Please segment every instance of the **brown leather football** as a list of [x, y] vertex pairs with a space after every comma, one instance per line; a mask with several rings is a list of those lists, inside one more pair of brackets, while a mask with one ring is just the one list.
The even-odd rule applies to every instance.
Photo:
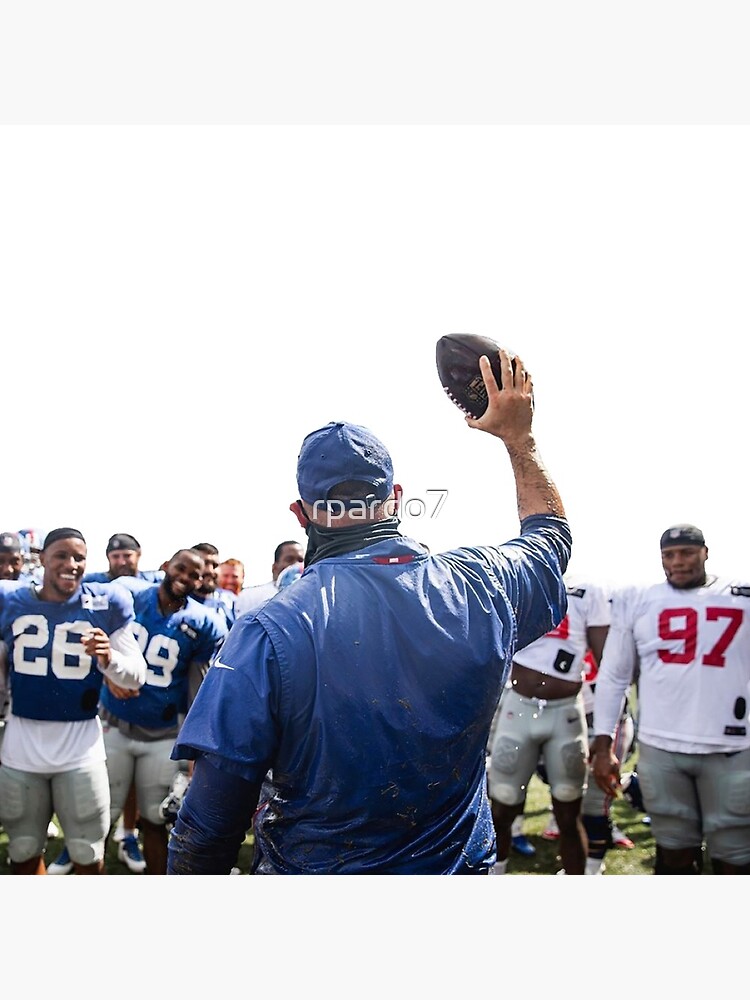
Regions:
[[465, 333], [455, 333], [442, 336], [436, 343], [436, 361], [439, 378], [445, 392], [455, 405], [465, 413], [477, 419], [483, 415], [487, 407], [488, 397], [479, 365], [479, 358], [485, 354], [489, 359], [498, 385], [500, 388], [499, 345], [487, 337]]

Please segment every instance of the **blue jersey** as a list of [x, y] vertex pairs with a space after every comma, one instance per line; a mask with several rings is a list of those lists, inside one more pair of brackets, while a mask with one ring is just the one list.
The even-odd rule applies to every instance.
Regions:
[[235, 600], [235, 596], [231, 591], [217, 587], [210, 595], [206, 596], [195, 594], [193, 596], [203, 607], [209, 610], [223, 623], [229, 628], [233, 625], [236, 619]]
[[106, 686], [102, 689], [101, 704], [116, 717], [145, 728], [154, 729], [171, 728], [177, 724], [178, 716], [187, 712], [188, 696], [188, 673], [191, 662], [208, 663], [227, 633], [227, 629], [190, 597], [183, 608], [164, 617], [158, 603], [159, 584], [138, 591], [134, 594], [135, 622], [133, 630], [147, 665], [146, 681], [136, 698], [117, 699]]
[[154, 581], [150, 581], [142, 577], [128, 576], [122, 576], [113, 581], [115, 585], [123, 587], [129, 591], [134, 595], [144, 590], [147, 590], [154, 586]]
[[41, 601], [33, 587], [17, 583], [0, 588], [0, 633], [10, 652], [10, 679], [13, 715], [32, 719], [52, 721], [77, 721], [95, 718], [104, 676], [98, 668], [96, 658], [85, 653], [81, 641], [81, 634], [97, 626], [110, 636], [134, 620], [133, 598], [127, 591], [109, 584], [85, 583], [65, 602]]
[[485, 751], [491, 722], [517, 647], [526, 645], [562, 621], [568, 606], [563, 576], [570, 554], [570, 533], [566, 520], [538, 515], [524, 520], [521, 537], [497, 547], [465, 548], [433, 556], [408, 538], [393, 538], [311, 565], [299, 580], [255, 611], [239, 618], [210, 669], [184, 723], [172, 754], [174, 760], [207, 756], [212, 765], [258, 785], [270, 768], [274, 779], [270, 797], [256, 813], [255, 833], [261, 873], [426, 874], [485, 873], [495, 861], [495, 836], [486, 790]]

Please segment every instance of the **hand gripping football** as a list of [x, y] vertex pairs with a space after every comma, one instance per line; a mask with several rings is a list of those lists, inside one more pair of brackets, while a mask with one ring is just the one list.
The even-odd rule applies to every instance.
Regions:
[[436, 361], [439, 378], [445, 392], [456, 406], [465, 413], [477, 419], [483, 415], [487, 407], [488, 397], [479, 365], [479, 358], [483, 355], [488, 356], [498, 386], [501, 387], [501, 379], [498, 353], [499, 347], [497, 343], [486, 337], [465, 333], [455, 333], [442, 336], [436, 343]]

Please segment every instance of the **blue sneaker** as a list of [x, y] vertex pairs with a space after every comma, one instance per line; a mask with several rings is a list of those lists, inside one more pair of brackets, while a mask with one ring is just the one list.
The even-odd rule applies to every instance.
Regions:
[[65, 875], [70, 874], [73, 870], [73, 864], [70, 858], [67, 846], [64, 846], [63, 850], [56, 860], [47, 867], [47, 874], [52, 875]]
[[527, 856], [532, 856], [536, 854], [536, 849], [530, 842], [525, 835], [513, 836], [511, 842], [513, 850], [522, 855]]
[[131, 835], [124, 837], [118, 846], [118, 859], [125, 864], [132, 873], [143, 873], [146, 868], [146, 863], [142, 855], [136, 836], [131, 834]]

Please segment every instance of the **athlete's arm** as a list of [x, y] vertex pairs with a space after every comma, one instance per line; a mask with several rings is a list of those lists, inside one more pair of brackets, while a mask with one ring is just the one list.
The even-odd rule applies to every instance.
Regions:
[[630, 687], [637, 658], [635, 643], [632, 631], [625, 624], [617, 622], [613, 614], [613, 623], [609, 630], [597, 677], [594, 698], [594, 717], [593, 721], [594, 739], [592, 749], [592, 770], [595, 781], [606, 794], [615, 795], [620, 785], [620, 763], [612, 749], [615, 730], [621, 717], [628, 691]]
[[108, 636], [99, 629], [92, 630], [93, 633], [102, 632], [106, 643], [98, 636], [91, 640], [96, 645], [90, 655], [96, 655], [100, 671], [119, 688], [130, 690], [136, 690], [145, 684], [147, 665], [136, 640], [130, 622]]
[[169, 840], [167, 875], [206, 875], [229, 874], [236, 861], [241, 846], [252, 823], [252, 818], [258, 803], [262, 783], [253, 783], [230, 772], [218, 769], [204, 756], [195, 761], [194, 771]]
[[596, 682], [594, 713], [594, 734], [613, 738], [620, 719], [625, 697], [631, 685], [636, 659], [635, 648], [632, 633], [613, 626], [609, 631]]
[[565, 518], [564, 506], [558, 491], [543, 463], [532, 432], [533, 406], [533, 391], [532, 380], [519, 356], [513, 357], [501, 348], [499, 354], [502, 389], [498, 387], [488, 358], [480, 358], [480, 368], [488, 396], [487, 409], [480, 419], [465, 417], [469, 426], [489, 433], [503, 440], [508, 452], [516, 484], [519, 521], [535, 514], [550, 514]]
[[600, 665], [602, 658], [605, 643], [609, 629], [608, 625], [602, 626], [589, 626], [587, 629], [587, 637], [588, 647], [593, 657], [597, 667]]

